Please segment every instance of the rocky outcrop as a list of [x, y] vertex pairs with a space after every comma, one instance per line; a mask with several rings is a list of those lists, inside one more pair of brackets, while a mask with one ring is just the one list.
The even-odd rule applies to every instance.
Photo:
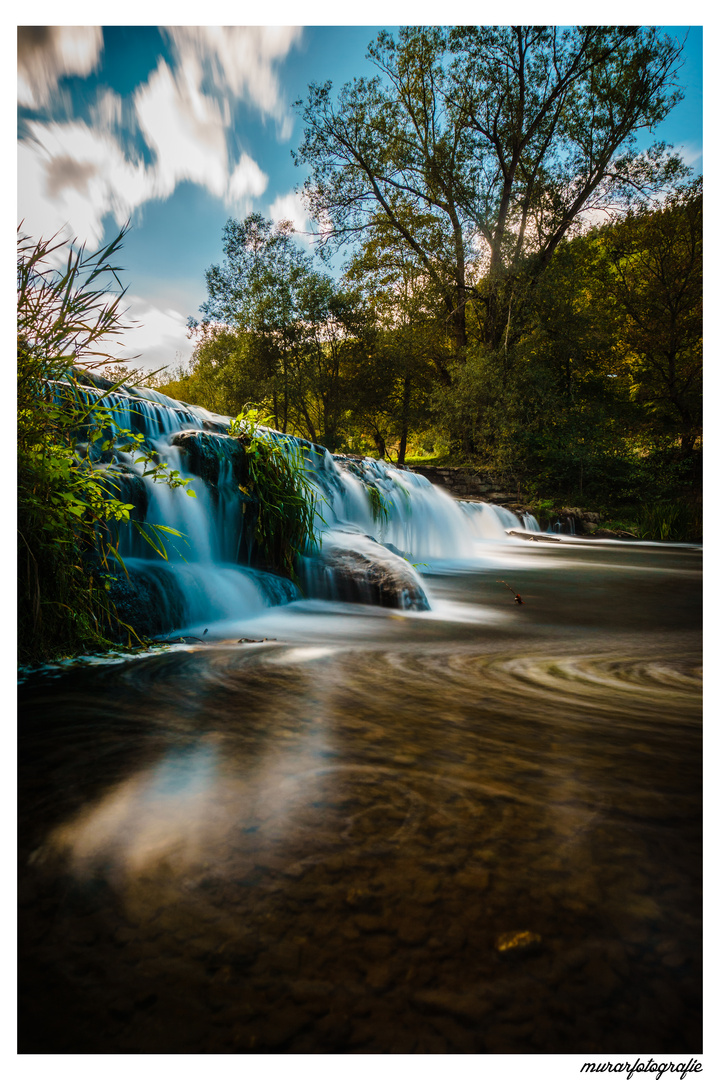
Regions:
[[310, 597], [417, 611], [429, 610], [430, 606], [418, 576], [410, 563], [369, 536], [361, 533], [334, 530], [324, 538], [321, 553], [315, 557], [303, 559], [300, 573], [304, 589]]
[[556, 526], [556, 531], [567, 534], [593, 537], [600, 539], [637, 539], [636, 535], [626, 530], [612, 530], [598, 527], [602, 516], [598, 513], [584, 510], [577, 507], [563, 507], [550, 515], [550, 523]]
[[202, 479], [210, 486], [216, 488], [225, 468], [229, 464], [235, 484], [240, 481], [244, 456], [244, 449], [239, 440], [221, 433], [195, 430], [185, 430], [174, 434], [171, 439], [172, 444], [178, 446], [186, 457], [188, 470]]
[[[467, 501], [478, 499], [489, 502], [513, 501], [516, 497], [501, 490], [493, 481], [491, 477], [468, 468], [412, 466], [412, 471], [424, 476], [432, 483], [445, 489], [455, 496]], [[491, 499], [490, 494], [496, 497]]]
[[[600, 527], [601, 514], [576, 507], [556, 507], [543, 513], [529, 503], [522, 493], [513, 493], [503, 490], [503, 485], [490, 473], [483, 473], [468, 467], [457, 467], [413, 466], [411, 471], [424, 475], [432, 483], [444, 488], [457, 498], [467, 502], [479, 501], [503, 506], [517, 514], [531, 513], [536, 516], [543, 534], [575, 535], [603, 539], [637, 539], [637, 535], [625, 530], [611, 530]], [[513, 535], [521, 535], [520, 531], [515, 530]], [[549, 527], [553, 531], [547, 534]]]
[[436, 467], [414, 466], [410, 471], [423, 475], [433, 484], [443, 488], [455, 497], [466, 502], [481, 502], [503, 506], [519, 515], [533, 512], [524, 495], [519, 492], [512, 492], [490, 473], [485, 473], [466, 467]]

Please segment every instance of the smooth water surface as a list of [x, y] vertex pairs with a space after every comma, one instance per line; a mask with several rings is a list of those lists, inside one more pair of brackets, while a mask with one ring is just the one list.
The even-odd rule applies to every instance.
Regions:
[[209, 626], [205, 644], [29, 681], [20, 691], [20, 1052], [139, 1053], [698, 1053], [701, 1047], [701, 880], [700, 555], [698, 549], [616, 544], [497, 545], [471, 567], [436, 566], [424, 578], [433, 610], [418, 614], [309, 600]]

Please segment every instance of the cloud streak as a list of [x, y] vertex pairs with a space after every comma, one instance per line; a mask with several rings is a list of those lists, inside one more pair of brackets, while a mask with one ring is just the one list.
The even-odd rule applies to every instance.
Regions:
[[69, 239], [77, 238], [95, 248], [103, 237], [103, 217], [112, 212], [118, 225], [122, 225], [136, 208], [152, 196], [155, 187], [153, 174], [141, 160], [132, 161], [112, 133], [89, 127], [85, 122], [76, 121], [65, 124], [31, 122], [28, 126], [29, 138], [20, 143], [18, 149], [18, 209], [26, 230], [36, 236], [49, 237], [59, 230]]
[[148, 146], [154, 154], [154, 194], [163, 199], [170, 195], [180, 181], [189, 180], [207, 188], [214, 196], [221, 197], [225, 194], [228, 180], [228, 162], [224, 120], [219, 103], [213, 98], [202, 93], [199, 87], [199, 73], [192, 63], [173, 72], [162, 59], [148, 81], [133, 96], [139, 124]]
[[176, 27], [163, 30], [171, 42], [179, 67], [189, 67], [195, 72], [202, 72], [204, 83], [215, 88], [222, 98], [246, 101], [257, 108], [260, 113], [276, 120], [280, 137], [285, 140], [289, 138], [292, 130], [292, 120], [285, 97], [281, 92], [276, 66], [301, 39], [302, 31], [301, 27], [240, 27]]
[[[19, 210], [29, 232], [47, 237], [62, 228], [65, 235], [97, 246], [103, 239], [103, 219], [111, 213], [120, 226], [148, 199], [167, 199], [183, 180], [194, 183], [246, 214], [267, 188], [268, 177], [248, 153], [229, 154], [236, 103], [245, 102], [276, 122], [278, 133], [288, 138], [292, 124], [278, 78], [277, 66], [301, 37], [299, 27], [180, 27], [163, 30], [171, 45], [173, 65], [162, 58], [146, 81], [126, 100], [107, 88], [98, 93], [88, 121], [76, 119], [65, 123], [36, 119], [28, 122], [18, 148]], [[19, 38], [19, 99], [37, 109], [46, 103], [64, 74], [89, 74], [97, 67], [103, 47], [100, 28], [28, 28]], [[141, 133], [145, 146], [133, 145], [132, 132]]]
[[17, 31], [18, 86], [18, 101], [21, 106], [37, 109], [46, 105], [57, 88], [61, 78], [66, 75], [88, 76], [98, 66], [103, 46], [103, 36], [101, 27], [41, 26], [18, 26]]
[[131, 366], [148, 370], [187, 361], [192, 353], [192, 346], [187, 333], [187, 318], [173, 307], [160, 305], [136, 295], [126, 294], [123, 302], [132, 314], [131, 324], [117, 342], [106, 345], [110, 355], [119, 360], [130, 360]]

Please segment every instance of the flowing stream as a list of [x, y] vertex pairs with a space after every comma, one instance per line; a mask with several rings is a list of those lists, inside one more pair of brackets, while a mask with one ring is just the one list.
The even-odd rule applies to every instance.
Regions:
[[[130, 564], [163, 580], [172, 645], [143, 654], [37, 672], [20, 686], [19, 769], [19, 1004], [21, 1053], [698, 1053], [701, 1043], [701, 553], [699, 547], [574, 540], [560, 543], [511, 539], [505, 529], [534, 526], [496, 507], [458, 503], [411, 472], [314, 453], [314, 482], [323, 497], [324, 540], [295, 585], [237, 563], [241, 514], [233, 501], [230, 465], [195, 483], [197, 499], [154, 486], [145, 518], [177, 524], [190, 543], [168, 568], [132, 549]], [[189, 473], [175, 435], [189, 428], [227, 439], [218, 418], [144, 396], [143, 428], [173, 466]], [[392, 592], [348, 594], [345, 581], [379, 560]], [[380, 490], [385, 513], [374, 517], [368, 485]]]

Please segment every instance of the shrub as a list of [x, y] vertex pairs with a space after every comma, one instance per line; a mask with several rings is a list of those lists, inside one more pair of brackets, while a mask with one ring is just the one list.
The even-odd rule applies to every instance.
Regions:
[[[125, 292], [109, 293], [109, 284], [119, 284], [114, 259], [124, 232], [96, 254], [69, 250], [64, 270], [54, 268], [63, 242], [35, 240], [18, 232], [17, 289], [17, 371], [19, 660], [31, 663], [94, 648], [105, 648], [133, 630], [119, 620], [108, 597], [109, 576], [124, 569], [117, 550], [118, 529], [130, 522], [159, 554], [166, 555], [163, 536], [179, 534], [165, 526], [142, 524], [129, 518], [133, 507], [120, 497], [121, 487], [111, 468], [97, 468], [101, 458], [118, 449], [133, 453], [144, 450], [142, 437], [119, 427], [106, 398], [123, 380], [95, 393], [84, 386], [74, 364], [84, 361], [90, 370], [109, 359], [102, 345], [125, 327], [119, 305]], [[175, 486], [186, 483], [164, 465], [154, 461], [149, 453], [136, 458], [154, 480]]]
[[296, 569], [297, 557], [306, 549], [319, 546], [320, 538], [315, 529], [317, 496], [306, 475], [302, 453], [296, 441], [262, 428], [259, 409], [247, 405], [244, 410], [232, 423], [230, 433], [238, 438], [245, 450], [243, 474], [240, 490], [257, 502], [257, 519], [254, 526], [255, 559], [268, 569], [284, 574], [297, 581]]
[[645, 540], [687, 542], [700, 541], [702, 534], [702, 526], [699, 507], [695, 507], [684, 500], [668, 500], [641, 505], [637, 515], [637, 527], [639, 536]]

